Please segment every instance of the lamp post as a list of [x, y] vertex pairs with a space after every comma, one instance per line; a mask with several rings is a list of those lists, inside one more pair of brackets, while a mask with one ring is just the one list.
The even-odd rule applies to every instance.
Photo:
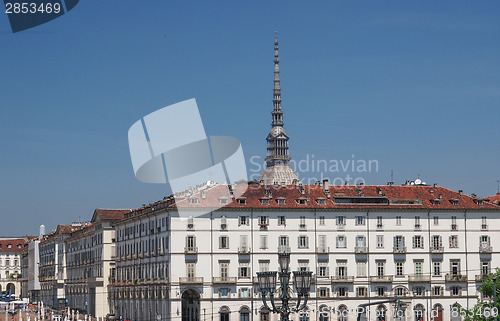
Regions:
[[[258, 282], [262, 295], [262, 299], [265, 307], [270, 311], [274, 313], [280, 313], [280, 321], [289, 321], [289, 314], [294, 311], [302, 311], [306, 306], [309, 295], [312, 276], [312, 272], [308, 271], [297, 271], [293, 272], [294, 278], [294, 286], [297, 293], [297, 304], [295, 308], [289, 308], [289, 301], [291, 297], [289, 293], [290, 286], [289, 285], [291, 272], [289, 271], [290, 257], [290, 253], [283, 252], [278, 254], [280, 269], [279, 273], [275, 271], [261, 272], [257, 272]], [[274, 294], [276, 291], [276, 277], [277, 273], [280, 281], [280, 291], [281, 293], [279, 297], [282, 303], [281, 307], [276, 307], [274, 298]], [[271, 302], [272, 308], [269, 307], [266, 300], [268, 294]], [[302, 299], [305, 301], [301, 304]]]
[[[497, 294], [496, 285], [497, 277], [495, 276], [491, 279], [493, 279], [494, 295], [494, 305], [495, 303], [494, 307], [497, 308], [498, 308], [497, 303]], [[495, 321], [498, 321], [498, 310], [495, 316]]]

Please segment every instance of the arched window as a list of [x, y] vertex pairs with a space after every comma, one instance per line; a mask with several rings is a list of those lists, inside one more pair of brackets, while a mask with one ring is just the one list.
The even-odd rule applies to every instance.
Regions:
[[304, 309], [298, 312], [299, 314], [299, 321], [309, 321], [309, 310], [306, 306]]
[[340, 321], [348, 321], [348, 310], [347, 306], [343, 305], [341, 305], [338, 307], [337, 314], [337, 320]]
[[458, 304], [459, 303], [456, 303], [452, 305], [450, 311], [450, 317], [451, 321], [461, 321], [462, 319], [460, 313], [460, 308]]
[[244, 306], [242, 307], [241, 307], [239, 312], [240, 314], [240, 321], [249, 321], [250, 311], [250, 309], [248, 307]]
[[269, 310], [267, 308], [263, 307], [260, 310], [260, 321], [269, 321], [270, 319], [269, 314]]
[[319, 308], [319, 321], [329, 321], [330, 312], [328, 308], [329, 307], [325, 305], [321, 305]]
[[379, 321], [385, 321], [386, 319], [387, 311], [387, 307], [386, 309], [385, 305], [382, 304], [377, 307], [376, 316], [376, 320]]
[[423, 305], [419, 304], [417, 304], [414, 309], [414, 311], [415, 321], [424, 321], [425, 309]]
[[230, 311], [229, 307], [225, 306], [223, 306], [219, 309], [220, 321], [229, 321], [230, 319]]

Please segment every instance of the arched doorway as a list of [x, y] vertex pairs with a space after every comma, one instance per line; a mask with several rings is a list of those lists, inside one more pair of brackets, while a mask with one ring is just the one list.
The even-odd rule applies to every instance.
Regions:
[[10, 290], [11, 294], [15, 294], [15, 285], [12, 283], [8, 283], [6, 289], [7, 294], [8, 294]]
[[196, 290], [192, 289], [187, 289], [189, 290], [184, 291], [182, 295], [182, 321], [199, 321], [200, 317], [200, 295]]
[[433, 321], [442, 321], [443, 319], [443, 309], [442, 305], [438, 304], [435, 304], [433, 308], [432, 315]]
[[414, 313], [415, 321], [424, 321], [425, 309], [423, 305], [421, 304], [417, 304], [414, 309]]
[[450, 311], [451, 321], [460, 321], [462, 320], [460, 312], [460, 308], [458, 304], [459, 303], [456, 303], [452, 305]]
[[319, 308], [319, 321], [329, 321], [329, 313], [330, 313], [327, 305], [321, 305]]
[[310, 320], [309, 315], [310, 313], [308, 307], [306, 306], [303, 310], [299, 311], [299, 321], [308, 321]]
[[230, 321], [230, 311], [229, 307], [225, 306], [222, 306], [219, 310], [219, 316], [220, 316], [219, 320], [222, 321]]

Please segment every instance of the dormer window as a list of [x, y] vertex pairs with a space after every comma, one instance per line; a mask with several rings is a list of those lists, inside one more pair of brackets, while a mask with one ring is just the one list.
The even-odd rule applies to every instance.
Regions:
[[439, 205], [441, 201], [439, 198], [435, 198], [437, 199], [432, 199], [430, 200], [431, 204], [435, 205]]
[[285, 205], [285, 198], [278, 198], [277, 201], [278, 205]]
[[20, 243], [19, 245], [18, 243], [17, 248], [21, 248], [22, 247]]
[[260, 199], [261, 204], [264, 205], [269, 205], [269, 199], [265, 198], [264, 199]]
[[297, 204], [304, 205], [307, 203], [307, 199], [305, 198], [300, 198], [296, 200]]
[[219, 198], [218, 200], [219, 204], [224, 205], [226, 205], [228, 203], [228, 199], [226, 198]]
[[8, 244], [7, 247], [8, 248], [10, 248], [8, 249], [12, 248], [12, 244]]
[[318, 206], [319, 205], [325, 205], [326, 204], [326, 200], [324, 199], [317, 199]]
[[451, 199], [450, 202], [452, 205], [457, 206], [459, 205], [459, 200], [457, 199]]
[[193, 197], [189, 199], [189, 202], [192, 204], [198, 204], [199, 202], [199, 198], [195, 197]]
[[238, 204], [246, 204], [246, 198], [238, 198], [237, 201]]
[[475, 199], [474, 201], [478, 206], [482, 206], [483, 204], [483, 199]]

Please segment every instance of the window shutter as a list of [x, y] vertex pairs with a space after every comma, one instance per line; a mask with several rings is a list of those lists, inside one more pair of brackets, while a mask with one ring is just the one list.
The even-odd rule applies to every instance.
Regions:
[[416, 243], [415, 236], [412, 237], [413, 248], [417, 247], [416, 246]]

